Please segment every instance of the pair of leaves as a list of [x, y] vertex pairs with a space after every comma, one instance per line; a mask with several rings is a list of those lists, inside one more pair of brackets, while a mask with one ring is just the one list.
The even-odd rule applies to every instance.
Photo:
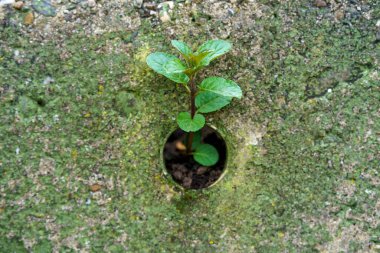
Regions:
[[233, 81], [218, 77], [210, 77], [203, 80], [199, 87], [199, 92], [195, 99], [195, 103], [197, 108], [198, 108], [198, 112], [205, 113], [216, 111], [229, 104], [234, 97], [240, 99], [242, 95], [242, 92], [239, 86]]
[[181, 112], [177, 118], [177, 122], [181, 129], [187, 132], [195, 132], [202, 128], [205, 123], [205, 117], [197, 112], [206, 113], [212, 112], [218, 110], [227, 105], [231, 102], [232, 98], [241, 98], [242, 92], [239, 86], [233, 81], [218, 77], [210, 77], [203, 80], [201, 84], [198, 86], [199, 90], [199, 94], [195, 97], [195, 104], [198, 109], [196, 113], [192, 119], [190, 113], [186, 112]]
[[188, 64], [189, 64], [189, 68], [193, 69], [193, 73], [194, 72], [204, 67], [209, 65], [211, 61], [222, 55], [226, 53], [230, 50], [232, 46], [229, 42], [222, 40], [212, 40], [208, 41], [201, 45], [194, 54], [192, 50], [186, 43], [176, 40], [172, 40], [172, 44], [182, 55], [185, 59]]
[[158, 73], [163, 75], [175, 82], [185, 84], [189, 82], [189, 78], [187, 74], [191, 75], [203, 67], [208, 65], [214, 59], [226, 53], [231, 49], [231, 45], [229, 42], [221, 40], [214, 40], [208, 41], [201, 45], [194, 54], [192, 50], [186, 43], [172, 39], [172, 44], [182, 55], [186, 59], [186, 64], [176, 57], [172, 55], [160, 52], [153, 53], [148, 56], [146, 60], [148, 66]]

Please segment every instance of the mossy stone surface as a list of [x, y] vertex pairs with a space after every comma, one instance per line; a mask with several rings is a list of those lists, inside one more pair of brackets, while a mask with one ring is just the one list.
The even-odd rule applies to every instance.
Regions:
[[[332, 1], [326, 8], [315, 7], [310, 1], [242, 1], [240, 6], [226, 2], [235, 12], [227, 11], [219, 1], [215, 4], [178, 3], [170, 12], [172, 22], [158, 24], [155, 19], [136, 19], [137, 10], [121, 5], [123, 16], [107, 19], [113, 26], [108, 30], [98, 21], [100, 32], [89, 32], [90, 26], [60, 36], [59, 17], [39, 17], [31, 29], [16, 25], [22, 14], [2, 8], [0, 33], [0, 92], [0, 248], [6, 252], [303, 252], [375, 252], [380, 244], [380, 196], [379, 43], [375, 41], [380, 10], [377, 1], [364, 1], [356, 5], [344, 2], [344, 20], [336, 20]], [[177, 113], [188, 109], [188, 98], [184, 88], [154, 73], [146, 66], [145, 58], [151, 51], [176, 52], [170, 45], [170, 39], [184, 40], [195, 46], [215, 37], [230, 40], [234, 46], [230, 54], [217, 60], [198, 78], [215, 75], [234, 80], [243, 89], [243, 97], [220, 112], [207, 115], [207, 122], [216, 126], [229, 143], [228, 173], [217, 185], [202, 191], [185, 191], [168, 182], [163, 174], [160, 152], [164, 139], [176, 123]], [[47, 29], [46, 23], [55, 29], [51, 35], [41, 36], [41, 29]], [[133, 28], [123, 28], [124, 17]], [[97, 18], [90, 15], [81, 18], [90, 20]], [[94, 184], [101, 185], [99, 190], [93, 191]], [[71, 19], [61, 24], [67, 28]]]

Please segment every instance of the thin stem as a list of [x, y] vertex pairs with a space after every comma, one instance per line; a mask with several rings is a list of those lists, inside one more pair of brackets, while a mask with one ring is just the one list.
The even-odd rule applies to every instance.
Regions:
[[[195, 97], [197, 90], [196, 91], [196, 86], [194, 82], [195, 76], [195, 74], [190, 77], [189, 85], [190, 87], [190, 105], [191, 117], [193, 120], [196, 111], [195, 102]], [[190, 132], [188, 135], [186, 149], [187, 154], [190, 154], [192, 149], [192, 145], [194, 136], [194, 132]]]
[[187, 140], [186, 150], [186, 154], [189, 155], [191, 153], [192, 149], [192, 145], [194, 136], [194, 132], [189, 132]]

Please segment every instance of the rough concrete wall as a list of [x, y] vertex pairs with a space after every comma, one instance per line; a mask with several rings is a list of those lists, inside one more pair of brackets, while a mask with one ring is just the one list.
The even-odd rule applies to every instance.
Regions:
[[[357, 1], [178, 1], [159, 8], [157, 2], [125, 1], [89, 1], [53, 1], [51, 7], [57, 11], [54, 17], [44, 16], [27, 1], [22, 11], [7, 5], [0, 6], [0, 120], [0, 248], [5, 252], [72, 252], [364, 252], [376, 252], [380, 247], [380, 187], [379, 52], [380, 6], [377, 0]], [[188, 99], [183, 88], [150, 71], [145, 64], [145, 57], [152, 51], [176, 52], [170, 46], [170, 39], [180, 39], [196, 46], [206, 40], [216, 38], [227, 39], [234, 44], [232, 52], [213, 63], [199, 78], [216, 75], [235, 80], [242, 88], [245, 96], [222, 111], [207, 116], [207, 121], [217, 127], [228, 139], [230, 150], [227, 175], [215, 187], [200, 191], [184, 191], [169, 182], [163, 174], [160, 159], [161, 146], [170, 129], [174, 126], [177, 113], [186, 109]]]

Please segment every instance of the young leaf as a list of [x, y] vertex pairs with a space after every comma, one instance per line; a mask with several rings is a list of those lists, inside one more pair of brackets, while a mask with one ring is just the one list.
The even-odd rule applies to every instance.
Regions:
[[165, 72], [169, 74], [178, 73], [182, 73], [187, 69], [177, 57], [176, 59], [170, 60], [164, 64], [163, 69], [164, 67]]
[[186, 57], [187, 57], [193, 53], [191, 48], [185, 43], [181, 41], [176, 40], [172, 40], [171, 42], [172, 46], [176, 48], [180, 53]]
[[200, 85], [199, 86], [200, 92], [204, 91], [213, 93], [222, 96], [227, 97], [231, 97], [229, 98], [235, 97], [240, 99], [242, 95], [242, 92], [239, 86], [234, 82], [233, 81], [218, 77], [210, 77], [205, 79], [204, 79]]
[[223, 96], [210, 92], [201, 92], [196, 96], [195, 100], [196, 108], [197, 106], [199, 112], [203, 113], [207, 113], [211, 112], [216, 111], [227, 105], [231, 102], [232, 98]]
[[209, 144], [200, 144], [195, 150], [193, 154], [194, 159], [200, 164], [204, 166], [211, 166], [216, 164], [219, 159], [219, 155], [217, 150], [216, 149], [216, 148]]
[[164, 65], [170, 61], [174, 61], [179, 60], [178, 58], [172, 55], [160, 52], [156, 52], [149, 55], [146, 60], [148, 66], [158, 73], [163, 75], [175, 82], [178, 83], [186, 83], [189, 81], [189, 77], [186, 74], [182, 73], [168, 73], [165, 68]]
[[200, 68], [203, 66], [200, 64], [203, 59], [211, 53], [210, 51], [203, 51], [205, 52], [200, 52], [196, 54], [193, 54], [189, 56], [189, 62], [190, 62], [192, 66], [196, 66], [196, 68]]
[[226, 53], [230, 50], [232, 46], [229, 42], [222, 40], [210, 40], [201, 45], [198, 49], [196, 53], [198, 55], [205, 52], [209, 52], [205, 56], [200, 62], [200, 66], [205, 66], [209, 65], [210, 62], [216, 58]]
[[205, 123], [205, 119], [203, 115], [199, 114], [195, 114], [193, 120], [189, 112], [180, 112], [177, 118], [177, 122], [180, 128], [186, 132], [195, 132], [199, 130], [203, 127]]

